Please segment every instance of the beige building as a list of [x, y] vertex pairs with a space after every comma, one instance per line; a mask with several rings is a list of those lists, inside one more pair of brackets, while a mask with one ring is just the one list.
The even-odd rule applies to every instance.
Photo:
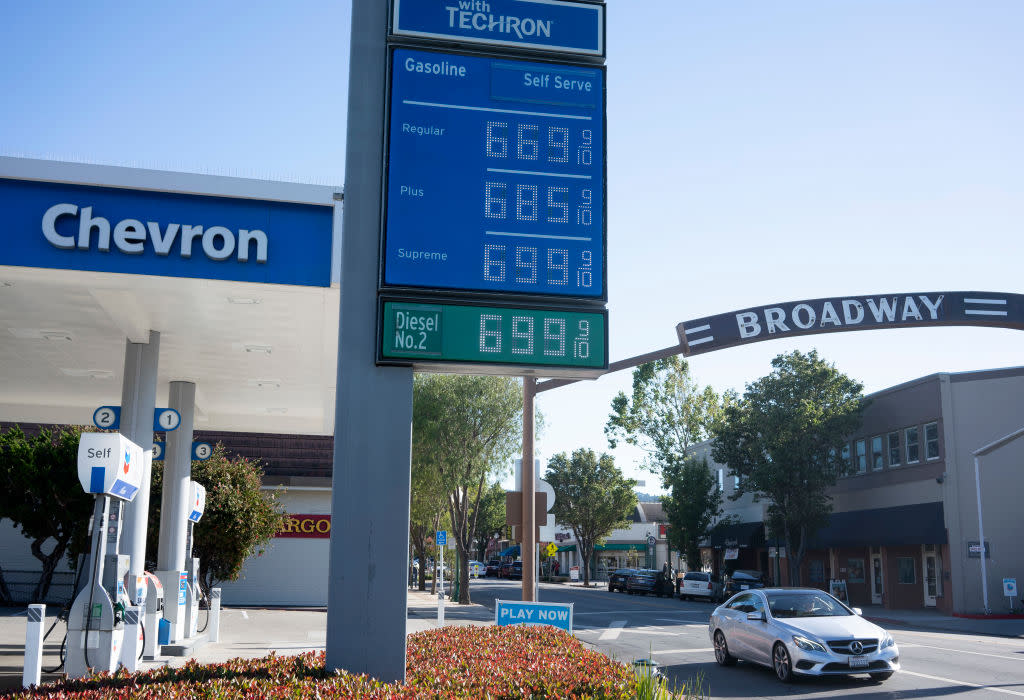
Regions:
[[[851, 436], [844, 450], [853, 470], [830, 490], [834, 505], [830, 524], [812, 536], [802, 567], [803, 583], [826, 588], [831, 580], [844, 580], [854, 604], [874, 604], [896, 609], [933, 608], [952, 614], [984, 613], [975, 463], [973, 452], [1024, 427], [1024, 367], [949, 374], [940, 372], [873, 393], [861, 429]], [[980, 459], [980, 498], [988, 557], [986, 561], [989, 608], [994, 613], [1009, 612], [1008, 600], [1003, 594], [1004, 577], [1024, 584], [1024, 542], [1018, 533], [1024, 521], [1017, 499], [1024, 484], [1024, 438], [1010, 442]], [[727, 499], [738, 487], [727, 466], [710, 461], [710, 442], [695, 446], [694, 455], [707, 456], [724, 492], [724, 516], [736, 515], [740, 524], [723, 527], [706, 544], [705, 557], [716, 572], [745, 568], [762, 570], [770, 581], [788, 584], [786, 559], [773, 556], [786, 553], [764, 531], [765, 506], [748, 495], [734, 502]]]

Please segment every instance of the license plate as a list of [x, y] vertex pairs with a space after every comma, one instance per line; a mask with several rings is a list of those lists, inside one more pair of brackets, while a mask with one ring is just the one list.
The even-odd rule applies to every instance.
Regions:
[[853, 668], [863, 668], [868, 666], [868, 660], [866, 656], [851, 656], [849, 659], [849, 666]]
[[745, 590], [749, 589], [749, 585], [743, 584], [741, 584], [740, 589], [741, 590]]

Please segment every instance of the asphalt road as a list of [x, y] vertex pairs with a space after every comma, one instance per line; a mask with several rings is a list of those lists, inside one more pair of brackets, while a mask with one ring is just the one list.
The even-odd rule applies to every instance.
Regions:
[[[618, 660], [629, 662], [639, 658], [654, 658], [676, 688], [699, 677], [705, 692], [716, 698], [810, 698], [844, 696], [863, 698], [1024, 698], [1024, 640], [907, 628], [889, 628], [899, 647], [903, 670], [884, 683], [874, 683], [866, 675], [846, 678], [802, 679], [790, 685], [779, 683], [770, 669], [742, 662], [728, 669], [717, 666], [706, 625], [713, 606], [707, 603], [608, 592], [606, 588], [593, 589], [541, 584], [540, 601], [574, 603], [574, 632], [582, 641]], [[520, 581], [474, 580], [471, 590], [472, 600], [493, 610], [495, 599], [521, 600]]]

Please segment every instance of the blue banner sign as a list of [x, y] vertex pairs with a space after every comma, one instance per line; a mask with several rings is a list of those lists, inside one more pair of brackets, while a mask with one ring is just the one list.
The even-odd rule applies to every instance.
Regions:
[[590, 4], [555, 0], [394, 0], [392, 34], [504, 46], [599, 56], [604, 56], [605, 9], [603, 4]]
[[605, 93], [603, 68], [528, 62], [402, 49], [394, 50], [392, 60], [384, 267], [384, 286], [518, 293], [596, 299], [605, 299]]
[[496, 601], [495, 614], [495, 624], [499, 626], [520, 624], [537, 625], [550, 625], [568, 632], [572, 634], [573, 604], [509, 601], [500, 599]]
[[0, 229], [0, 264], [15, 266], [311, 286], [330, 286], [333, 214], [332, 207], [315, 205], [0, 178], [0, 208], [4, 213], [4, 224]]

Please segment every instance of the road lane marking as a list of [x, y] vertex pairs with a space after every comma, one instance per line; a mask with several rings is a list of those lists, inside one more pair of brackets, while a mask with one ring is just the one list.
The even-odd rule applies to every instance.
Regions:
[[599, 641], [608, 640], [614, 640], [618, 638], [622, 630], [627, 623], [627, 620], [617, 620], [611, 622], [606, 630], [603, 631], [599, 638]]
[[994, 658], [1007, 660], [1024, 661], [1024, 656], [1017, 657], [970, 651], [916, 643], [898, 643], [899, 648], [927, 648], [931, 649], [978, 655]]
[[1015, 691], [999, 687], [990, 686], [955, 680], [931, 675], [908, 671], [904, 669], [901, 673], [931, 680], [947, 683], [958, 686], [968, 687], [980, 689], [1017, 696], [1024, 697], [1024, 692]]
[[249, 617], [246, 611], [244, 610], [241, 611], [243, 617], [246, 619], [249, 619]]
[[667, 650], [653, 650], [651, 654], [675, 654], [680, 653], [703, 652], [714, 652], [713, 646], [708, 648], [673, 649]]

